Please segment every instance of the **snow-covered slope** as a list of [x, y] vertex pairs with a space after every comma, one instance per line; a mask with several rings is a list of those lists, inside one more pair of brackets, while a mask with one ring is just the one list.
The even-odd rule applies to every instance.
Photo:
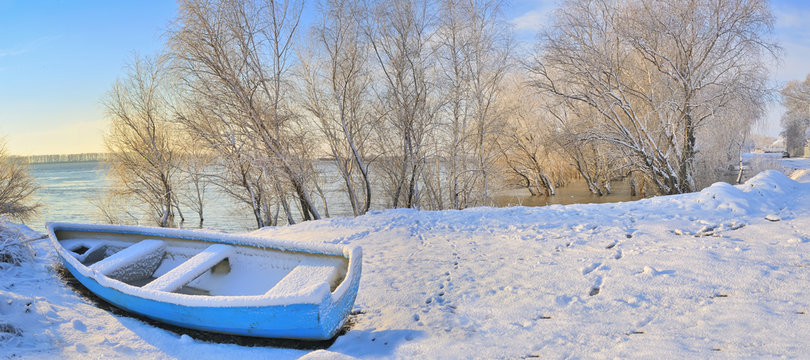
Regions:
[[593, 357], [601, 358], [802, 357], [810, 352], [810, 240], [810, 184], [795, 181], [775, 171], [767, 171], [739, 186], [718, 183], [698, 193], [611, 204], [556, 206], [537, 208], [478, 208], [461, 211], [386, 210], [357, 218], [336, 218], [255, 232], [263, 236], [292, 240], [361, 245], [364, 253], [363, 275], [350, 331], [336, 340], [328, 349], [317, 352], [209, 343], [172, 333], [128, 317], [114, 316], [76, 295], [50, 272], [47, 242], [33, 242], [39, 253], [36, 262], [0, 270], [0, 319], [22, 329], [22, 336], [7, 336], [0, 348], [0, 355], [74, 358], [116, 356], [160, 358], [347, 358], [548, 358]]

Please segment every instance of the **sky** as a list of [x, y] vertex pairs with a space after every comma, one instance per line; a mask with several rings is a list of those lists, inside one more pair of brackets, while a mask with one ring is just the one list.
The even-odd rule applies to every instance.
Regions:
[[[158, 51], [165, 41], [164, 30], [176, 14], [177, 4], [169, 0], [114, 1], [0, 0], [0, 137], [4, 138], [9, 153], [19, 155], [102, 152], [106, 121], [101, 99], [123, 72], [123, 67], [135, 54], [150, 55]], [[776, 17], [775, 36], [783, 48], [782, 61], [773, 65], [772, 77], [777, 88], [788, 81], [804, 79], [810, 71], [806, 59], [810, 59], [810, 3], [804, 0], [776, 0], [771, 3]], [[512, 0], [505, 12], [514, 27], [517, 40], [525, 42], [534, 41], [536, 31], [549, 22], [549, 14], [558, 2], [554, 0]], [[756, 131], [773, 136], [779, 133], [778, 120], [784, 110], [775, 103], [769, 110], [767, 118]], [[310, 1], [304, 14], [306, 24], [314, 17], [314, 2]]]

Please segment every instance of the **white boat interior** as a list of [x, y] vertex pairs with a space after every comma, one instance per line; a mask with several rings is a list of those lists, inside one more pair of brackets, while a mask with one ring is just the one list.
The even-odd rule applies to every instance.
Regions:
[[136, 287], [159, 291], [202, 296], [252, 296], [261, 295], [282, 296], [306, 294], [326, 282], [333, 292], [344, 279], [347, 271], [348, 261], [345, 257], [270, 249], [252, 245], [235, 245], [205, 241], [174, 238], [148, 238], [141, 235], [60, 231], [57, 237], [64, 248], [70, 251], [75, 258], [94, 272]]

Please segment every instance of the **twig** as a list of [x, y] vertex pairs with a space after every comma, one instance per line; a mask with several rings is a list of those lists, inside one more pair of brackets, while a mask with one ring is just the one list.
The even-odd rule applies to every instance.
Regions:
[[42, 235], [40, 236], [35, 238], [25, 239], [27, 240], [22, 240], [21, 242], [26, 244], [30, 242], [44, 239], [48, 238], [48, 235]]

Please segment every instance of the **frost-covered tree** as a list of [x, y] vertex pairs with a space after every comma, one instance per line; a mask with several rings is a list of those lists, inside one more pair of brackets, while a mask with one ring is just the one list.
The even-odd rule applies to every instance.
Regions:
[[528, 189], [533, 196], [547, 196], [556, 195], [557, 189], [576, 176], [575, 169], [570, 165], [571, 160], [563, 150], [566, 149], [560, 122], [556, 118], [551, 105], [546, 103], [547, 98], [528, 87], [521, 73], [514, 73], [509, 76], [502, 100], [505, 128], [499, 142], [499, 146], [502, 153], [501, 165], [510, 184], [517, 184]]
[[111, 166], [110, 173], [117, 185], [113, 191], [119, 192], [121, 196], [130, 197], [149, 207], [157, 225], [164, 227], [173, 225], [178, 203], [177, 199], [179, 154], [178, 145], [174, 137], [175, 129], [171, 121], [172, 115], [167, 93], [168, 84], [164, 58], [143, 58], [136, 56], [133, 61], [127, 68], [127, 75], [117, 80], [103, 101], [105, 105], [110, 128], [104, 138]]
[[[313, 201], [314, 171], [308, 147], [312, 145], [299, 123], [291, 98], [292, 79], [290, 74], [291, 54], [297, 35], [302, 6], [301, 1], [252, 0], [248, 1], [214, 0], [180, 0], [178, 19], [169, 33], [174, 66], [183, 82], [184, 99], [191, 102], [186, 107], [205, 113], [200, 116], [180, 116], [187, 128], [202, 131], [196, 135], [205, 139], [216, 149], [228, 149], [230, 177], [242, 184], [249, 192], [249, 199], [260, 227], [266, 225], [265, 220], [271, 218], [270, 211], [278, 204], [283, 210], [289, 223], [294, 223], [298, 214], [304, 220], [317, 219], [321, 216]], [[291, 199], [298, 205], [298, 212], [290, 203]]]
[[801, 154], [808, 139], [807, 133], [810, 128], [810, 74], [803, 82], [791, 81], [781, 90], [782, 102], [786, 109], [786, 113], [782, 116], [781, 123], [783, 128], [782, 133], [785, 139], [787, 151], [791, 154]]
[[[182, 104], [175, 111], [175, 116], [193, 142], [189, 145], [207, 149], [214, 158], [206, 172], [214, 184], [225, 194], [248, 207], [256, 221], [258, 228], [276, 225], [280, 201], [267, 179], [261, 167], [255, 166], [255, 159], [261, 156], [251, 144], [250, 134], [233, 125], [224, 114], [228, 112], [227, 107], [202, 97], [197, 97], [192, 93], [184, 93]], [[290, 204], [285, 203], [288, 209]]]
[[0, 217], [7, 217], [21, 221], [24, 221], [36, 214], [41, 205], [32, 198], [39, 187], [34, 179], [30, 176], [28, 167], [23, 159], [9, 156], [6, 150], [4, 142], [0, 141]]
[[715, 148], [702, 143], [714, 141], [711, 137], [700, 139], [699, 132], [702, 127], [715, 122], [731, 124], [735, 105], [745, 102], [761, 107], [767, 94], [765, 60], [778, 49], [770, 39], [773, 18], [766, 0], [692, 1], [668, 0], [572, 0], [556, 11], [552, 26], [541, 34], [540, 51], [532, 70], [536, 76], [535, 85], [540, 90], [594, 110], [595, 116], [581, 139], [609, 144], [613, 149], [629, 159], [633, 171], [642, 174], [657, 192], [668, 194], [693, 191], [696, 187], [695, 168], [702, 149]]
[[320, 3], [321, 22], [312, 27], [313, 45], [309, 53], [301, 53], [302, 75], [305, 85], [304, 107], [316, 119], [323, 139], [328, 146], [330, 156], [334, 162], [341, 177], [354, 215], [362, 215], [370, 209], [372, 196], [369, 167], [370, 155], [367, 149], [373, 127], [370, 98], [370, 87], [372, 79], [368, 64], [371, 55], [367, 39], [363, 35], [363, 26], [364, 9], [358, 0], [327, 0]]
[[427, 136], [434, 128], [436, 107], [433, 97], [434, 85], [429, 81], [432, 65], [431, 50], [428, 45], [433, 34], [435, 16], [430, 2], [423, 0], [395, 0], [375, 2], [366, 17], [368, 21], [365, 30], [372, 48], [372, 56], [378, 68], [378, 79], [373, 87], [377, 97], [375, 113], [381, 121], [375, 126], [377, 150], [384, 158], [378, 166], [385, 193], [392, 207], [418, 207], [421, 195], [419, 186], [422, 182], [427, 151], [426, 146]]
[[504, 127], [504, 109], [499, 103], [502, 92], [504, 77], [511, 61], [511, 34], [502, 13], [503, 2], [498, 0], [472, 1], [445, 0], [439, 3], [437, 24], [434, 36], [437, 68], [435, 78], [437, 97], [442, 105], [436, 115], [437, 123], [429, 138], [431, 166], [427, 166], [425, 181], [431, 206], [435, 208], [453, 208], [457, 209], [484, 204], [488, 202], [500, 152], [496, 145]]
[[184, 138], [180, 139], [182, 157], [179, 166], [180, 174], [182, 181], [186, 186], [178, 192], [178, 199], [179, 203], [186, 207], [191, 209], [198, 215], [200, 228], [204, 225], [206, 196], [212, 182], [210, 172], [215, 163], [213, 152], [209, 148], [190, 136], [189, 132], [183, 132]]

